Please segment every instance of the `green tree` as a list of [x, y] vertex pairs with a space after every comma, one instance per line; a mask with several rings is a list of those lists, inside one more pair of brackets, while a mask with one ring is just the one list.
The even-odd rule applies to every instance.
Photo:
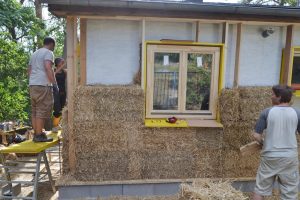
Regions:
[[296, 6], [297, 4], [297, 0], [242, 0], [241, 3], [246, 4], [263, 5], [269, 5], [286, 6]]
[[5, 40], [2, 38], [0, 38], [0, 95], [0, 121], [9, 120], [14, 120], [18, 119], [24, 121], [28, 120], [29, 103], [28, 94], [28, 88], [27, 69], [28, 55], [22, 47], [18, 44], [14, 42]]
[[34, 3], [23, 5], [24, 1], [10, 0], [0, 0], [0, 121], [11, 120], [18, 120], [27, 121], [29, 117], [30, 104], [29, 99], [27, 69], [29, 57], [41, 44], [42, 39], [46, 36], [51, 36], [57, 39], [56, 51], [54, 53], [59, 56], [63, 55], [64, 37], [64, 20], [51, 16], [46, 22], [42, 20], [41, 12], [40, 1], [26, 1]]

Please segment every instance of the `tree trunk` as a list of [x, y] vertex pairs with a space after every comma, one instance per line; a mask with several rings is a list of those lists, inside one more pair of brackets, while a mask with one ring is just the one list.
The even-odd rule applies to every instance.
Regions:
[[34, 1], [36, 16], [37, 18], [42, 19], [42, 9], [41, 0], [36, 0]]
[[[35, 7], [36, 17], [42, 20], [43, 18], [42, 13], [42, 9], [41, 0], [35, 0], [34, 3]], [[43, 38], [40, 38], [42, 37], [38, 35], [37, 38], [37, 42], [36, 42], [38, 46], [38, 48], [41, 48], [43, 46], [42, 42]]]

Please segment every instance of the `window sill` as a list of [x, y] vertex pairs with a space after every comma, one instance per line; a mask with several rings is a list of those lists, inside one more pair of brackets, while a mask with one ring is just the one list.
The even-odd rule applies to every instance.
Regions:
[[193, 119], [179, 120], [175, 123], [174, 124], [170, 123], [167, 122], [166, 119], [145, 119], [145, 126], [154, 128], [155, 127], [171, 127], [169, 128], [175, 127], [173, 128], [179, 127], [183, 128], [194, 127], [198, 127], [217, 128], [221, 128], [224, 126], [215, 120], [209, 120]]

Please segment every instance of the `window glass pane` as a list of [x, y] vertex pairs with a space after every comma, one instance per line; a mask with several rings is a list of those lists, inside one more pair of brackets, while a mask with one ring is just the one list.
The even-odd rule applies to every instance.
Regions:
[[186, 98], [186, 110], [209, 110], [210, 92], [212, 64], [213, 54], [188, 53], [187, 77]]
[[292, 80], [292, 84], [300, 84], [300, 56], [296, 56], [295, 58], [294, 56], [293, 63], [293, 67]]
[[154, 84], [153, 107], [154, 110], [178, 110], [178, 95], [179, 67], [180, 53], [154, 53]]

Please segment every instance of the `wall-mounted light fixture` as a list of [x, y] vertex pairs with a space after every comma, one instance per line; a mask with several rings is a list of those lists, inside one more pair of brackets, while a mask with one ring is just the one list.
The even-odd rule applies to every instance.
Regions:
[[262, 29], [262, 36], [265, 38], [269, 36], [275, 32], [274, 28], [272, 27], [266, 27]]

